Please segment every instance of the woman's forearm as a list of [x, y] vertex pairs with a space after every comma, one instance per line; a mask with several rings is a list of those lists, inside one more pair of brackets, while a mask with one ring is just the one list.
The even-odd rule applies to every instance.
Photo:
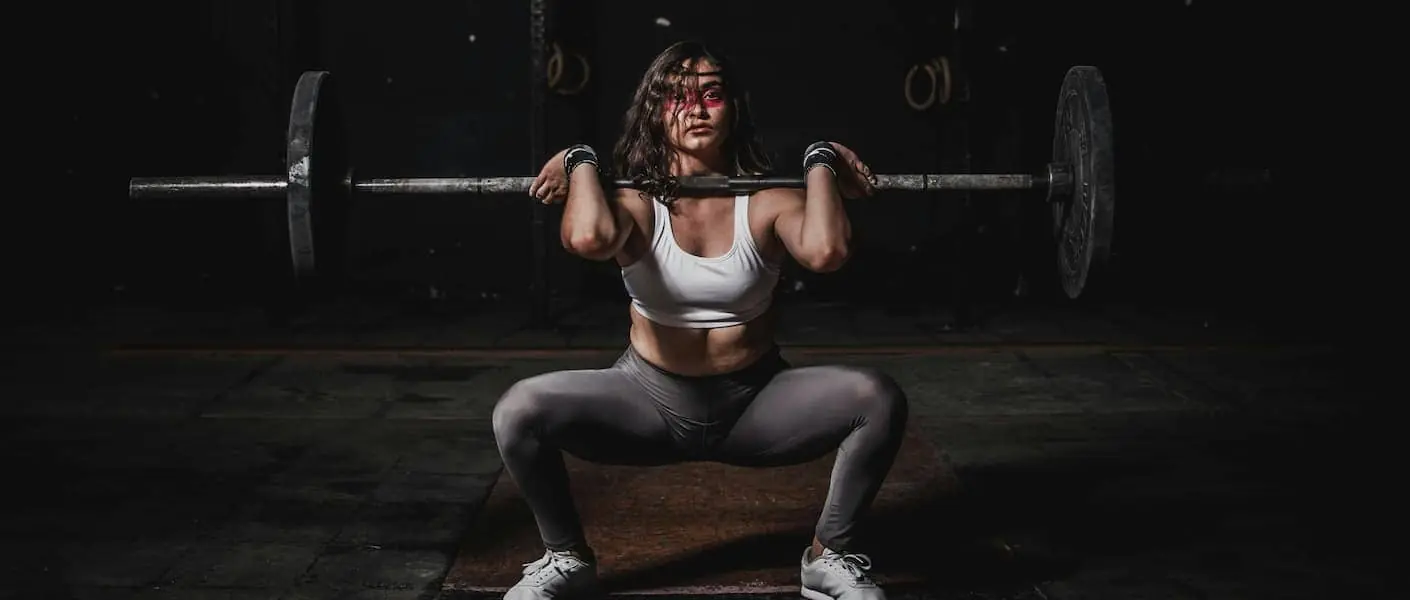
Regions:
[[569, 175], [569, 189], [560, 228], [561, 240], [565, 249], [586, 258], [597, 259], [602, 252], [612, 247], [617, 234], [617, 220], [615, 212], [608, 200], [597, 171], [592, 164], [580, 164]]

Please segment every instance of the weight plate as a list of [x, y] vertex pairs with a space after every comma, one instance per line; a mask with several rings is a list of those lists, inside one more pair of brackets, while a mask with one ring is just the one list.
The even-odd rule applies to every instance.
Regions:
[[286, 201], [289, 246], [294, 276], [300, 280], [309, 279], [320, 270], [326, 271], [327, 263], [336, 253], [330, 251], [341, 231], [339, 225], [346, 203], [342, 197], [345, 180], [349, 176], [346, 145], [340, 109], [331, 77], [327, 71], [310, 71], [302, 74], [294, 89], [287, 132], [286, 164], [288, 181]]
[[1053, 162], [1071, 165], [1072, 193], [1059, 198], [1053, 203], [1054, 233], [1058, 255], [1059, 278], [1066, 296], [1077, 299], [1100, 274], [1110, 257], [1115, 195], [1113, 127], [1109, 101], [1103, 77], [1097, 67], [1076, 65], [1067, 71], [1060, 90], [1054, 128]]

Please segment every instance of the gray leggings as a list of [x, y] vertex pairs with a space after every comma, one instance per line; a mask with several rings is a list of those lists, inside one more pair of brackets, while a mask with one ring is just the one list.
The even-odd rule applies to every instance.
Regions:
[[908, 415], [907, 397], [892, 378], [873, 369], [830, 365], [792, 368], [776, 350], [742, 370], [716, 376], [691, 377], [672, 374], [646, 361], [630, 348], [610, 368], [548, 372], [519, 381], [502, 396], [493, 411], [493, 430], [506, 469], [520, 489], [534, 515], [544, 546], [553, 550], [589, 549], [570, 490], [562, 452], [599, 464], [652, 466], [691, 461], [713, 461], [737, 466], [760, 467], [791, 465], [813, 460], [837, 449], [828, 495], [814, 533], [823, 546], [845, 552], [853, 537], [855, 524], [873, 500], [897, 455]]

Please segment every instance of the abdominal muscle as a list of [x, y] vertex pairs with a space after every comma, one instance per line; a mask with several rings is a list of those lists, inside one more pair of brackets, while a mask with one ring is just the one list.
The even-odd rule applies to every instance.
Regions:
[[704, 376], [738, 371], [752, 364], [774, 347], [773, 330], [773, 309], [746, 323], [722, 328], [702, 329], [670, 327], [653, 322], [629, 307], [632, 322], [630, 342], [637, 353], [645, 360], [668, 371], [685, 376]]

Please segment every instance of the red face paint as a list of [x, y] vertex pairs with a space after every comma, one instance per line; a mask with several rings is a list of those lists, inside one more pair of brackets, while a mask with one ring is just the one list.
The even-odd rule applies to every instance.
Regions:
[[[693, 109], [702, 101], [696, 91], [690, 90], [668, 99], [665, 106], [669, 110], [674, 111], [680, 108], [687, 110]], [[703, 104], [708, 110], [722, 107], [725, 103], [725, 96], [723, 90], [718, 86], [710, 86], [704, 91]]]

